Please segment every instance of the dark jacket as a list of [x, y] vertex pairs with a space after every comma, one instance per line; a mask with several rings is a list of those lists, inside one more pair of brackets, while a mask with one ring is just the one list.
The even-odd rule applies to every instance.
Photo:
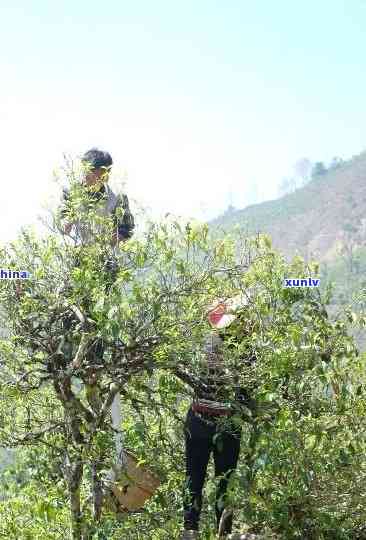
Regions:
[[[194, 401], [199, 404], [214, 408], [226, 408], [230, 409], [232, 404], [227, 400], [228, 390], [231, 387], [234, 391], [234, 403], [248, 406], [251, 402], [249, 390], [243, 387], [235, 386], [232, 374], [229, 374], [223, 363], [223, 349], [225, 337], [216, 331], [212, 331], [207, 337], [204, 346], [204, 365], [201, 376], [202, 386], [199, 390], [196, 390]], [[253, 357], [243, 359], [243, 366], [245, 370], [245, 365], [249, 365], [256, 359]]]
[[[135, 226], [134, 217], [130, 210], [128, 198], [126, 194], [119, 195], [115, 195], [108, 184], [104, 184], [98, 192], [88, 192], [88, 199], [91, 204], [95, 204], [99, 215], [112, 215], [114, 219], [114, 223], [120, 239], [127, 239], [132, 237]], [[76, 236], [79, 241], [86, 244], [92, 237], [89, 227], [80, 220], [74, 224]], [[60, 210], [61, 216], [67, 220], [68, 204], [70, 200], [70, 193], [68, 189], [64, 187], [61, 206]], [[122, 207], [123, 213], [121, 217], [117, 217], [117, 209]]]

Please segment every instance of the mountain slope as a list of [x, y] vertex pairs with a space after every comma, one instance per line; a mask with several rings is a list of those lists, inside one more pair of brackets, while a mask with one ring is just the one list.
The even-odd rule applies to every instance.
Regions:
[[242, 210], [236, 210], [218, 217], [211, 222], [211, 226], [229, 229], [237, 222], [242, 228], [251, 232], [266, 232], [272, 237], [273, 245], [287, 256], [291, 256], [297, 253], [323, 260], [332, 259], [337, 253], [337, 248], [344, 237], [344, 228], [351, 225], [362, 230], [366, 222], [366, 151], [339, 167], [329, 171], [323, 176], [317, 177], [302, 188], [279, 199], [250, 206]]

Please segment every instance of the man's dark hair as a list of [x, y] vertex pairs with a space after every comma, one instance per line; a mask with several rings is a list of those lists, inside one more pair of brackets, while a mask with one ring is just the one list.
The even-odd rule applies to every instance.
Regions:
[[102, 151], [96, 148], [92, 148], [86, 152], [82, 157], [81, 160], [84, 164], [88, 164], [91, 169], [97, 169], [101, 167], [110, 167], [113, 163], [111, 155], [107, 152]]

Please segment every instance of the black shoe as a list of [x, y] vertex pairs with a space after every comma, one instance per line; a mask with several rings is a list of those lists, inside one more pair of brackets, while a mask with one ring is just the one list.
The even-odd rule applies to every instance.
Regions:
[[182, 533], [179, 540], [198, 540], [199, 536], [198, 535], [198, 531], [194, 530], [189, 530], [185, 529]]
[[257, 536], [250, 533], [232, 533], [226, 536], [220, 537], [219, 536], [220, 540], [222, 538], [226, 540], [255, 540], [258, 538]]

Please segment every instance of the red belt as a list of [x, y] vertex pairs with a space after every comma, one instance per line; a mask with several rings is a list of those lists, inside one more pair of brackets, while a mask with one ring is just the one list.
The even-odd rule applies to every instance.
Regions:
[[229, 415], [231, 411], [227, 409], [217, 409], [202, 405], [193, 402], [192, 406], [192, 410], [193, 412], [204, 413], [209, 415], [218, 416], [225, 416]]

